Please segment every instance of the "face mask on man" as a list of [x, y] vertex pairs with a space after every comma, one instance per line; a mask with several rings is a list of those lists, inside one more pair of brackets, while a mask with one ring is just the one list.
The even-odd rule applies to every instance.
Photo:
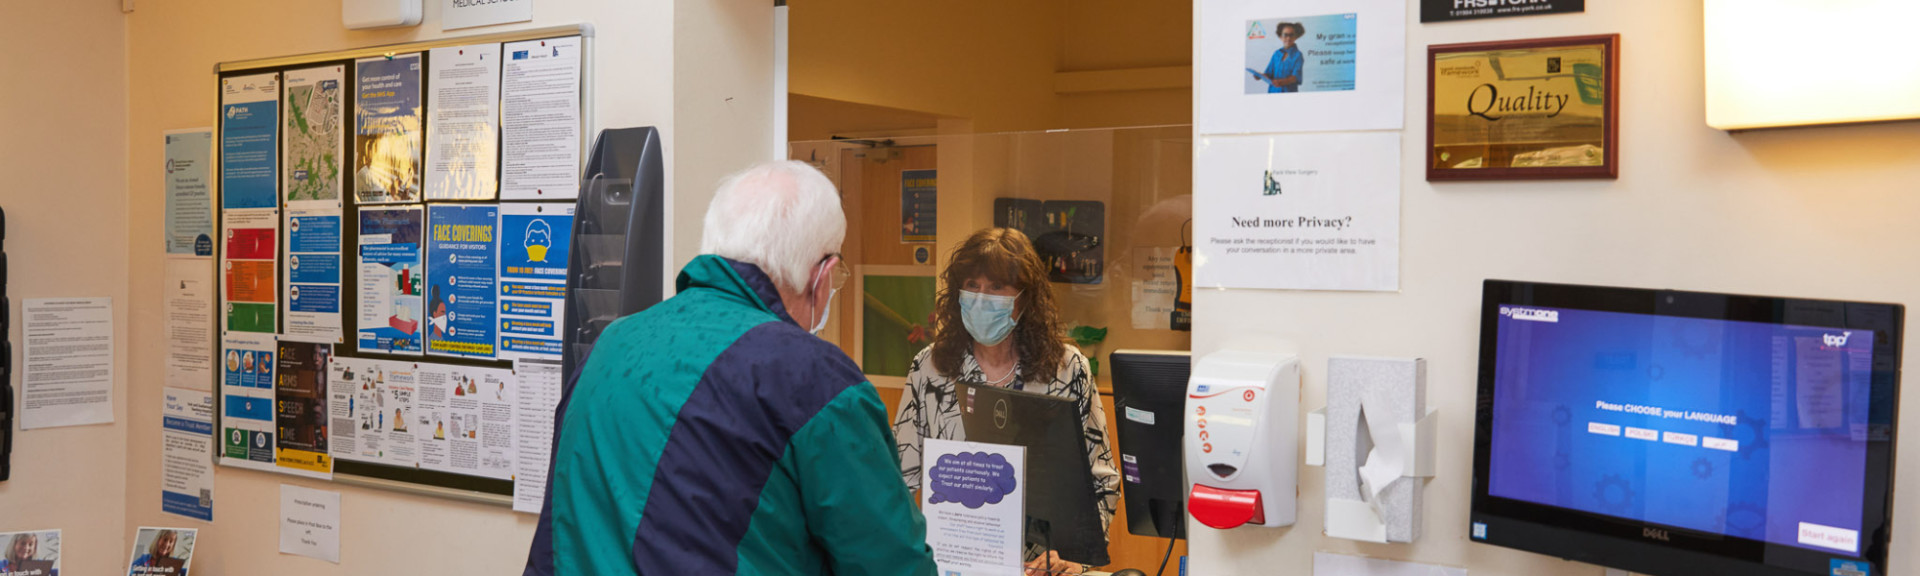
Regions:
[[1017, 322], [1013, 315], [1014, 307], [1018, 294], [1011, 296], [1002, 296], [962, 290], [960, 298], [961, 314], [964, 326], [977, 342], [989, 346], [998, 345], [1010, 335]]
[[[830, 283], [830, 288], [825, 311], [821, 313], [818, 321], [810, 330], [810, 334], [817, 335], [825, 328], [832, 309], [831, 305], [835, 296], [837, 296], [838, 288], [832, 288]], [[816, 272], [813, 283], [817, 285], [823, 274]]]

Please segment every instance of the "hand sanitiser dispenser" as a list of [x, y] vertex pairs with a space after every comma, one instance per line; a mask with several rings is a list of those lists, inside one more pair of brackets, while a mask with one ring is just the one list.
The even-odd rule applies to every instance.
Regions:
[[1188, 387], [1187, 410], [1185, 421], [1185, 458], [1189, 489], [1188, 508], [1192, 516], [1206, 526], [1222, 530], [1248, 524], [1272, 527], [1292, 525], [1296, 517], [1299, 399], [1299, 369], [1296, 355], [1228, 350], [1208, 354], [1195, 365]]

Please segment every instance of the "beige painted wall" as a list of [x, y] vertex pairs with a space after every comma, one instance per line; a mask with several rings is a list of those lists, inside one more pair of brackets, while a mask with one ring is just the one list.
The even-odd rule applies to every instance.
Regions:
[[[1191, 543], [1193, 573], [1220, 576], [1310, 573], [1312, 552], [1320, 550], [1467, 567], [1474, 576], [1601, 575], [1602, 568], [1467, 541], [1480, 281], [1496, 278], [1906, 303], [1920, 302], [1920, 270], [1911, 254], [1920, 237], [1912, 219], [1920, 209], [1920, 132], [1913, 123], [1768, 131], [1729, 135], [1704, 125], [1702, 9], [1698, 2], [1623, 0], [1588, 3], [1585, 14], [1422, 25], [1409, 2], [1409, 63], [1420, 62], [1427, 44], [1617, 32], [1622, 34], [1620, 179], [1614, 181], [1429, 184], [1421, 173], [1425, 69], [1410, 66], [1403, 145], [1401, 291], [1394, 293], [1319, 293], [1252, 290], [1201, 290], [1196, 296], [1195, 354], [1293, 341], [1303, 353], [1303, 408], [1324, 405], [1326, 359], [1335, 354], [1423, 357], [1428, 361], [1429, 404], [1440, 411], [1439, 475], [1426, 485], [1426, 536], [1411, 545], [1367, 544], [1324, 537], [1324, 471], [1301, 468], [1298, 524], [1284, 529], [1244, 528], [1223, 532], [1196, 526]], [[1898, 440], [1897, 493], [1919, 494], [1920, 395], [1908, 393], [1903, 400], [1907, 427]], [[1920, 519], [1920, 498], [1896, 498], [1894, 545], [1889, 574], [1920, 571], [1920, 549], [1912, 545]], [[1903, 355], [1914, 359], [1920, 348], [1910, 337]]]
[[[160, 238], [163, 212], [159, 177], [143, 167], [159, 166], [161, 131], [215, 123], [214, 65], [219, 62], [316, 52], [515, 29], [591, 23], [595, 30], [591, 69], [593, 133], [608, 127], [656, 126], [662, 130], [667, 171], [670, 266], [674, 271], [697, 252], [699, 219], [719, 177], [762, 158], [770, 147], [771, 95], [755, 90], [771, 78], [771, 5], [757, 0], [646, 0], [543, 0], [530, 23], [440, 33], [437, 2], [426, 0], [426, 18], [419, 27], [385, 31], [347, 31], [340, 26], [338, 2], [262, 4], [237, 0], [142, 2], [126, 17], [127, 91], [101, 97], [131, 101], [131, 116], [120, 142], [132, 142], [125, 166], [134, 174], [124, 200], [132, 217], [114, 223], [114, 248], [133, 254], [117, 286], [132, 288], [129, 365], [135, 373], [127, 399], [131, 406], [123, 490], [117, 468], [112, 493], [125, 493], [124, 517], [115, 516], [113, 527], [160, 524], [198, 526], [204, 530], [195, 570], [218, 574], [513, 573], [524, 561], [535, 518], [498, 506], [465, 503], [226, 468], [217, 473], [215, 523], [209, 526], [160, 513], [157, 454], [162, 358], [158, 285], [162, 275]], [[343, 492], [341, 564], [277, 554], [278, 489], [284, 483]], [[731, 70], [703, 80], [675, 70]], [[688, 141], [675, 137], [690, 132], [701, 135]], [[119, 506], [114, 497], [101, 505]]]
[[128, 382], [135, 381], [128, 368], [128, 210], [123, 201], [127, 183], [127, 59], [123, 20], [116, 1], [91, 0], [82, 2], [0, 2], [0, 37], [23, 50], [0, 61], [0, 175], [0, 205], [7, 213], [8, 295], [11, 299], [14, 387], [20, 387], [23, 349], [21, 308], [25, 299], [55, 297], [112, 297], [114, 305], [115, 367], [114, 420], [112, 424], [30, 430], [15, 437], [11, 480], [0, 484], [0, 531], [61, 529], [64, 573], [105, 575], [121, 565], [130, 549], [120, 496], [127, 486]]
[[[791, 93], [971, 120], [973, 129], [983, 132], [1185, 124], [1190, 116], [1190, 94], [1183, 88], [1057, 94], [1054, 73], [1178, 66], [1189, 64], [1189, 12], [1184, 4], [1159, 0], [984, 0], [968, 2], [902, 2], [887, 0], [795, 0], [792, 10]], [[828, 110], [819, 113], [845, 113], [845, 119], [793, 118], [810, 128], [823, 124], [839, 133], [859, 130], [863, 123], [858, 110]], [[795, 139], [819, 138], [795, 132]]]

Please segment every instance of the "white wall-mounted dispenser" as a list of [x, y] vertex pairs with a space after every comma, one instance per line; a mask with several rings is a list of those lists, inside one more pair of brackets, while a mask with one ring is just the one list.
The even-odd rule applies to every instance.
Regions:
[[1437, 415], [1425, 405], [1425, 363], [1423, 359], [1338, 357], [1328, 359], [1328, 406], [1308, 414], [1307, 465], [1325, 466], [1327, 499], [1325, 532], [1328, 536], [1374, 542], [1413, 542], [1421, 534], [1423, 479], [1434, 476], [1434, 450]]
[[1296, 516], [1299, 405], [1299, 367], [1297, 357], [1291, 354], [1223, 350], [1206, 355], [1196, 363], [1189, 383], [1185, 424], [1185, 457], [1189, 491], [1188, 510], [1195, 519], [1212, 528], [1225, 529], [1246, 525], [1276, 527], [1294, 524]]
[[412, 26], [420, 24], [423, 15], [422, 0], [342, 0], [342, 22], [346, 28], [356, 30]]

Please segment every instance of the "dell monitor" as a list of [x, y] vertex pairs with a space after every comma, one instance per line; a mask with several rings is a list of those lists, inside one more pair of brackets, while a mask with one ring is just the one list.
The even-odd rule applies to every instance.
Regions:
[[1810, 576], [1887, 574], [1898, 382], [1904, 309], [1901, 305], [1488, 280], [1484, 283], [1470, 533], [1471, 540], [1654, 575]]
[[1078, 409], [1074, 401], [1055, 396], [996, 387], [956, 383], [956, 389], [961, 407], [962, 424], [966, 441], [1024, 447], [1025, 454], [1026, 514], [1028, 519], [1025, 540], [1055, 551], [1065, 560], [1095, 566], [1108, 564], [1107, 540], [1096, 501], [1094, 481]]
[[1129, 532], [1136, 535], [1174, 539], [1185, 538], [1184, 500], [1186, 487], [1182, 454], [1186, 390], [1191, 373], [1191, 354], [1186, 351], [1156, 351], [1122, 350], [1110, 354], [1123, 487], [1123, 499]]

